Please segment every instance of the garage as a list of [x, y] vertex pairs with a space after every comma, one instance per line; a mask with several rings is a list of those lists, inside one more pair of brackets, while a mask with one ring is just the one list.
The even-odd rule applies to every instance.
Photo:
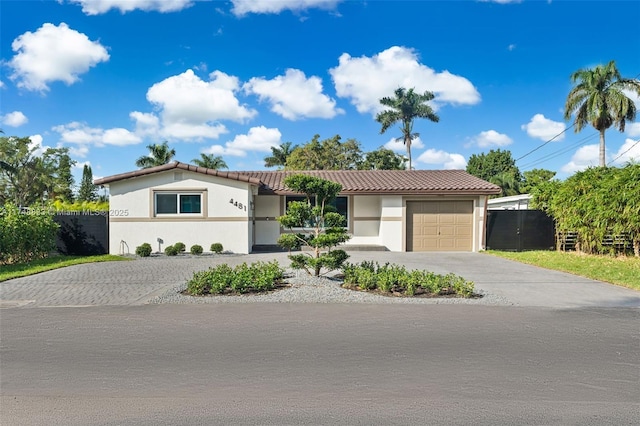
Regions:
[[407, 251], [473, 251], [473, 201], [410, 201], [406, 202], [407, 220]]

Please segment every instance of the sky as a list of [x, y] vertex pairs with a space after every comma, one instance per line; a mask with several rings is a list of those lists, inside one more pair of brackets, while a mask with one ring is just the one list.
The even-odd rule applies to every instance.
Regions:
[[[555, 171], [560, 179], [598, 163], [598, 133], [590, 126], [575, 134], [571, 120], [564, 121], [564, 104], [572, 86], [571, 73], [614, 60], [623, 77], [640, 78], [640, 1], [446, 1], [242, 0], [220, 1], [167, 0], [0, 0], [0, 125], [6, 136], [29, 137], [38, 151], [50, 147], [68, 147], [75, 166], [76, 183], [80, 182], [83, 164], [90, 164], [95, 178], [136, 170], [135, 159], [148, 153], [147, 145], [167, 141], [176, 152], [175, 160], [190, 163], [202, 153], [221, 155], [231, 170], [262, 170], [271, 147], [287, 142], [302, 145], [318, 134], [322, 138], [357, 139], [366, 153], [384, 146], [404, 154], [398, 125], [381, 134], [375, 115], [383, 109], [378, 100], [400, 87], [435, 93], [431, 104], [440, 121], [417, 120], [413, 129], [421, 135], [411, 146], [415, 169], [464, 169], [470, 156], [496, 149], [510, 150], [521, 171], [542, 168]], [[624, 134], [613, 128], [606, 132], [607, 162], [617, 166], [640, 157], [640, 113], [636, 122], [627, 124]]]

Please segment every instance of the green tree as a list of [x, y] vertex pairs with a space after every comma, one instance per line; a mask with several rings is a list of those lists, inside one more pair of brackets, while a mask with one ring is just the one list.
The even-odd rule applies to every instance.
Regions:
[[277, 147], [271, 147], [272, 155], [264, 158], [265, 163], [265, 167], [277, 167], [280, 169], [286, 167], [288, 158], [291, 154], [297, 147], [297, 145], [292, 146], [292, 142], [286, 142]]
[[363, 161], [358, 164], [358, 169], [363, 170], [402, 170], [406, 169], [406, 157], [397, 154], [392, 150], [381, 147], [379, 149], [366, 153]]
[[92, 169], [89, 165], [85, 164], [83, 168], [83, 173], [81, 182], [78, 194], [78, 201], [92, 202], [97, 200], [98, 196], [98, 190], [97, 186], [93, 182], [93, 178]]
[[502, 189], [500, 196], [511, 196], [519, 194], [519, 182], [515, 178], [513, 174], [508, 172], [501, 172], [489, 178], [489, 182], [490, 182], [498, 186]]
[[351, 238], [344, 227], [346, 223], [346, 218], [340, 214], [332, 210], [330, 204], [343, 188], [340, 184], [316, 177], [300, 174], [287, 177], [284, 181], [285, 185], [292, 190], [302, 194], [306, 197], [305, 201], [289, 202], [286, 214], [277, 218], [282, 227], [286, 228], [290, 232], [282, 234], [278, 240], [279, 245], [289, 250], [305, 247], [311, 249], [303, 254], [288, 255], [294, 269], [303, 269], [308, 273], [318, 277], [324, 268], [329, 271], [340, 268], [348, 257], [344, 250], [331, 249], [339, 244], [347, 241]]
[[510, 151], [498, 149], [496, 150], [491, 150], [487, 153], [475, 154], [471, 155], [467, 164], [466, 171], [471, 174], [484, 180], [489, 181], [497, 175], [503, 173], [510, 174], [518, 184], [522, 179], [522, 175], [517, 167]]
[[401, 123], [401, 128], [402, 136], [396, 139], [396, 141], [402, 141], [405, 145], [407, 150], [408, 164], [409, 169], [412, 168], [411, 145], [413, 140], [417, 138], [420, 134], [412, 132], [415, 118], [425, 118], [433, 122], [439, 122], [439, 117], [427, 103], [435, 98], [432, 92], [426, 91], [422, 94], [414, 92], [413, 88], [407, 90], [401, 87], [395, 90], [395, 96], [391, 98], [387, 97], [380, 99], [380, 103], [384, 106], [390, 108], [377, 114], [375, 120], [382, 125], [380, 132], [382, 134], [386, 132], [390, 127], [396, 123]]
[[550, 170], [542, 169], [534, 169], [527, 171], [523, 172], [523, 181], [520, 186], [521, 193], [529, 193], [536, 187], [544, 183], [551, 181], [555, 176], [556, 172]]
[[316, 134], [311, 141], [301, 146], [295, 148], [288, 157], [286, 161], [286, 170], [353, 170], [358, 169], [358, 165], [362, 158], [362, 152], [359, 141], [353, 139], [349, 139], [342, 143], [341, 138], [338, 134], [331, 138], [320, 140], [320, 136]]
[[640, 96], [640, 80], [623, 78], [616, 66], [614, 60], [605, 65], [597, 65], [594, 69], [584, 68], [573, 73], [570, 78], [572, 83], [576, 83], [568, 95], [565, 106], [564, 119], [569, 120], [575, 113], [575, 133], [579, 132], [588, 125], [593, 126], [600, 134], [599, 147], [599, 164], [602, 168], [606, 165], [605, 148], [605, 131], [614, 124], [620, 132], [624, 132], [626, 121], [634, 121], [636, 116], [636, 108], [633, 100], [626, 95], [625, 90]]
[[200, 167], [217, 170], [224, 169], [229, 169], [226, 163], [221, 156], [217, 156], [213, 154], [207, 154], [201, 153], [199, 158], [193, 159], [192, 162], [196, 165]]
[[136, 166], [142, 168], [148, 168], [158, 166], [169, 163], [176, 154], [175, 149], [170, 149], [166, 140], [160, 144], [151, 144], [146, 146], [150, 153], [148, 156], [141, 156], [136, 161]]
[[41, 155], [36, 155], [36, 148], [28, 137], [11, 137], [0, 137], [0, 156], [4, 163], [0, 169], [0, 202], [3, 204], [10, 201], [19, 206], [29, 206], [35, 203], [41, 203], [47, 200], [61, 199], [67, 201], [72, 201], [73, 196], [72, 192], [73, 180], [70, 170], [75, 162], [69, 158], [68, 148], [49, 148]]

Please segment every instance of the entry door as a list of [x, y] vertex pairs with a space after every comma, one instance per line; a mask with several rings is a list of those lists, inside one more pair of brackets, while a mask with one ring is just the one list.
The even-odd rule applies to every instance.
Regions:
[[473, 233], [473, 201], [408, 201], [407, 206], [407, 251], [472, 251]]

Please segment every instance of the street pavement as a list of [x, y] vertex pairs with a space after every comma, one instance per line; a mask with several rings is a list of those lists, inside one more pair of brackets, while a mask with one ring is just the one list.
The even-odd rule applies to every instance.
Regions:
[[442, 273], [453, 272], [475, 282], [477, 290], [500, 296], [504, 306], [476, 304], [428, 305], [312, 303], [147, 304], [160, 294], [189, 279], [194, 272], [217, 264], [277, 260], [286, 265], [286, 254], [158, 258], [80, 265], [0, 283], [0, 425], [53, 426], [180, 425], [640, 425], [640, 295], [636, 291], [477, 253], [418, 253], [352, 252], [350, 261], [374, 260]]

